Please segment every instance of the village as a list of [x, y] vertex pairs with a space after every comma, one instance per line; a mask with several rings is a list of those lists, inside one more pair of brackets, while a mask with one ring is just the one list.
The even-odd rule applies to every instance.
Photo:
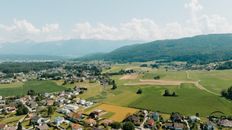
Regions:
[[[126, 114], [121, 113], [125, 118], [116, 121], [111, 118], [111, 116], [106, 116], [108, 111], [99, 108], [94, 106], [99, 106], [99, 103], [97, 103], [78, 98], [79, 95], [84, 93], [88, 90], [84, 87], [76, 86], [72, 90], [55, 93], [51, 93], [37, 94], [33, 91], [29, 91], [28, 95], [20, 97], [0, 97], [0, 113], [3, 118], [6, 118], [18, 116], [21, 118], [16, 121], [8, 124], [0, 123], [0, 130], [16, 130], [20, 128], [22, 129], [29, 130], [34, 129], [39, 130], [43, 130], [58, 129], [63, 130], [68, 129], [72, 130], [93, 129], [140, 129], [144, 130], [153, 129], [181, 130], [199, 129], [208, 130], [212, 130], [216, 129], [217, 124], [222, 127], [231, 127], [231, 121], [225, 118], [218, 118], [210, 115], [208, 122], [203, 122], [197, 112], [196, 115], [188, 116], [181, 115], [180, 113], [174, 112], [169, 115], [171, 117], [163, 117], [162, 113], [145, 110], [137, 110], [129, 112]], [[120, 109], [119, 112], [114, 114], [120, 114]], [[121, 108], [122, 112], [125, 108]], [[106, 104], [105, 107], [109, 107]]]
[[[76, 85], [76, 83], [86, 82], [99, 84], [102, 88], [107, 87], [112, 91], [117, 90], [117, 84], [114, 79], [111, 79], [111, 76], [123, 76], [118, 80], [132, 80], [139, 74], [143, 74], [148, 71], [139, 71], [132, 69], [123, 69], [113, 72], [102, 73], [103, 69], [108, 70], [111, 68], [109, 64], [83, 64], [79, 65], [71, 64], [62, 64], [61, 66], [53, 68], [44, 69], [37, 71], [14, 73], [10, 76], [6, 76], [6, 73], [0, 73], [1, 80], [1, 84], [10, 84], [16, 82], [26, 82], [31, 80], [44, 81], [62, 81], [62, 85], [68, 85], [73, 87], [57, 92], [49, 92], [41, 93], [32, 89], [28, 90], [25, 95], [9, 96], [0, 96], [0, 130], [30, 130], [34, 129], [39, 130], [50, 130], [54, 129], [65, 130], [76, 130], [93, 129], [100, 130], [104, 129], [143, 130], [156, 130], [160, 129], [169, 130], [216, 130], [219, 128], [223, 128], [228, 129], [232, 128], [232, 122], [231, 117], [224, 116], [219, 110], [214, 112], [206, 118], [204, 118], [197, 112], [193, 115], [187, 116], [178, 112], [167, 113], [145, 109], [130, 107], [125, 107], [96, 100], [80, 98], [82, 95], [90, 91], [88, 87], [80, 85]], [[142, 89], [138, 89], [141, 91], [136, 95], [142, 94]], [[144, 69], [144, 65], [140, 65], [140, 68]], [[152, 68], [157, 68], [157, 66], [152, 66]], [[157, 75], [155, 79], [158, 80]]]
[[[72, 84], [75, 82], [82, 82], [87, 80], [91, 82], [95, 82], [100, 81], [102, 85], [103, 84], [108, 84], [109, 80], [109, 78], [101, 74], [102, 69], [109, 68], [109, 64], [84, 64], [78, 65], [74, 63], [57, 63], [49, 62], [47, 63], [49, 67], [45, 66], [42, 66], [41, 68], [35, 71], [35, 69], [37, 69], [37, 65], [31, 68], [27, 68], [28, 64], [29, 66], [31, 64], [23, 63], [15, 63], [16, 68], [11, 68], [14, 70], [9, 72], [7, 67], [7, 69], [4, 67], [8, 65], [6, 65], [1, 68], [3, 68], [0, 72], [0, 84], [8, 84], [20, 82], [26, 82], [30, 80], [42, 80], [40, 81], [47, 80], [62, 80], [64, 81], [63, 85], [68, 83]], [[52, 64], [60, 64], [56, 66]], [[31, 63], [34, 64], [38, 64], [36, 63]]]

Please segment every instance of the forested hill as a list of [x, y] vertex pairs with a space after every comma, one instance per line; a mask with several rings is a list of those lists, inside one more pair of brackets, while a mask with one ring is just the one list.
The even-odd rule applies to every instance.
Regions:
[[89, 60], [99, 59], [103, 60], [127, 62], [149, 61], [156, 60], [172, 60], [192, 62], [205, 62], [218, 61], [232, 59], [232, 34], [211, 34], [209, 35], [202, 35], [191, 37], [179, 39], [169, 40], [160, 40], [147, 43], [143, 44], [139, 44], [121, 47], [109, 53], [99, 55], [95, 56], [87, 56], [82, 59]]

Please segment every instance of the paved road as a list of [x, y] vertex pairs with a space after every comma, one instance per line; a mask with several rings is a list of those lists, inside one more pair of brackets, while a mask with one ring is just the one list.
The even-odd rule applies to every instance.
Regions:
[[144, 125], [146, 122], [148, 118], [148, 114], [147, 113], [149, 112], [146, 111], [144, 116], [144, 120], [143, 121], [139, 127], [140, 130], [145, 130]]

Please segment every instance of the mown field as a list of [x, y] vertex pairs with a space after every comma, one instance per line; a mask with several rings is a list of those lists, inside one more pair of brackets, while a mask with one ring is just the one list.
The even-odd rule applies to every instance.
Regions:
[[[19, 95], [26, 94], [27, 90], [32, 89], [38, 92], [50, 92], [61, 91], [67, 88], [72, 88], [77, 85], [88, 88], [88, 91], [80, 96], [80, 97], [85, 99], [97, 101], [98, 102], [127, 107], [130, 107], [142, 109], [147, 109], [155, 111], [160, 111], [166, 113], [175, 112], [179, 112], [188, 115], [194, 114], [198, 112], [202, 117], [208, 116], [211, 112], [216, 111], [221, 111], [228, 115], [232, 113], [232, 101], [227, 100], [220, 96], [221, 90], [225, 89], [232, 85], [232, 70], [216, 71], [182, 71], [159, 69], [154, 69], [143, 67], [139, 67], [140, 63], [135, 63], [131, 64], [121, 64], [115, 65], [109, 70], [104, 70], [104, 72], [114, 72], [118, 71], [122, 69], [135, 69], [139, 74], [134, 78], [129, 79], [121, 78], [126, 75], [119, 75], [111, 77], [116, 81], [118, 88], [112, 91], [110, 86], [101, 86], [97, 83], [91, 83], [85, 82], [81, 83], [77, 83], [69, 85], [62, 85], [63, 81], [31, 81], [24, 83], [19, 83], [8, 85], [0, 85], [0, 95], [8, 96], [13, 95]], [[128, 86], [124, 84], [140, 82], [140, 79], [153, 79], [153, 77], [159, 75], [162, 81], [164, 81], [194, 81], [198, 82], [203, 87], [209, 91], [202, 89], [191, 84], [184, 83], [179, 86], [171, 85], [136, 85]], [[176, 92], [178, 96], [176, 97], [166, 97], [162, 96], [165, 89]], [[141, 95], [135, 94], [140, 87], [143, 92]], [[209, 93], [208, 91], [213, 92]]]
[[[220, 94], [221, 90], [225, 89], [232, 85], [232, 70], [220, 71], [183, 71], [169, 70], [167, 71], [163, 69], [145, 69], [143, 68], [139, 69], [138, 65], [132, 65], [133, 67], [142, 72], [137, 79], [129, 80], [130, 79], [124, 80], [119, 79], [123, 76], [115, 76], [113, 77], [116, 81], [118, 85], [118, 89], [110, 92], [104, 100], [104, 102], [122, 106], [153, 110], [154, 111], [160, 111], [166, 113], [175, 112], [179, 112], [187, 115], [191, 115], [197, 112], [201, 114], [201, 116], [208, 116], [211, 112], [216, 111], [221, 111], [228, 115], [232, 113], [232, 102], [221, 97]], [[208, 90], [213, 92], [217, 94], [210, 93], [204, 90], [198, 88], [192, 84], [182, 84], [179, 86], [169, 86], [165, 85], [161, 86], [157, 85], [143, 85], [125, 86], [124, 83], [132, 83], [137, 82], [141, 79], [152, 79], [156, 74], [160, 76], [162, 80], [187, 81], [199, 81], [200, 84]], [[178, 95], [178, 97], [166, 97], [162, 96], [165, 89], [169, 89], [171, 91], [175, 91]], [[117, 65], [116, 67], [112, 67], [112, 70], [113, 71], [122, 69], [131, 68], [131, 65]], [[143, 91], [142, 95], [137, 95], [136, 92], [140, 87]], [[109, 73], [111, 70], [108, 70]]]
[[129, 115], [136, 113], [136, 112], [140, 110], [137, 109], [125, 107], [122, 107], [114, 105], [106, 104], [102, 103], [104, 104], [100, 104], [93, 107], [87, 110], [85, 113], [88, 114], [93, 111], [98, 110], [102, 110], [106, 112], [103, 116], [102, 114], [102, 118], [105, 118], [103, 117], [111, 119], [115, 121], [121, 122], [122, 121]]
[[0, 85], [0, 95], [3, 96], [12, 96], [16, 95], [21, 96], [19, 95], [24, 95], [26, 94], [28, 90], [35, 90], [33, 91], [42, 93], [49, 92], [54, 92], [61, 91], [66, 89], [65, 87], [57, 85], [57, 84], [52, 81], [27, 81], [29, 82], [21, 83], [17, 83], [5, 85]]

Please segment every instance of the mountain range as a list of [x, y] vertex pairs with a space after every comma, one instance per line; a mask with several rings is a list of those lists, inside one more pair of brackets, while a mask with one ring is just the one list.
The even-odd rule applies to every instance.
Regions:
[[70, 40], [62, 40], [58, 41], [42, 42], [35, 42], [28, 40], [18, 42], [10, 43], [4, 43], [0, 44], [0, 55], [6, 55], [4, 56], [15, 55], [25, 55], [23, 56], [30, 55], [37, 55], [52, 56], [73, 57], [79, 57], [95, 53], [104, 53], [112, 51], [117, 48], [127, 45], [130, 45], [135, 43], [138, 41], [119, 41], [99, 40], [87, 40], [74, 39]]
[[158, 60], [165, 60], [186, 61], [192, 63], [192, 62], [197, 63], [205, 63], [215, 61], [219, 61], [228, 60], [232, 59], [232, 34], [211, 34], [207, 35], [201, 35], [197, 36], [178, 39], [161, 40], [140, 44], [130, 45], [118, 48], [108, 53], [103, 54], [86, 56], [81, 58], [81, 60], [101, 60], [121, 62], [138, 62]]

